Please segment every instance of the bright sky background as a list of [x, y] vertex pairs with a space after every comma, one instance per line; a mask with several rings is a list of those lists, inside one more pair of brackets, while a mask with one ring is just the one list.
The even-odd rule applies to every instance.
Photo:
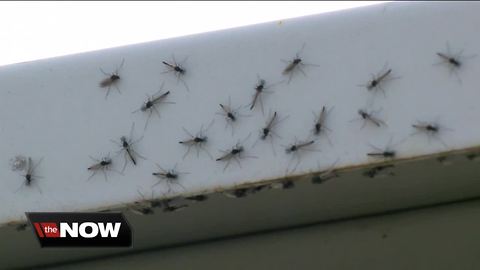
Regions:
[[235, 27], [349, 8], [382, 3], [373, 1], [305, 2], [250, 2], [0, 2], [0, 66], [10, 64], [124, 45]]

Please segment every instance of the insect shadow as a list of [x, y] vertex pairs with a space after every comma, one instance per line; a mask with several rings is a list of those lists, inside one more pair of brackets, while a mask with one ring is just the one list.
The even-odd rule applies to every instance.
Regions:
[[183, 65], [185, 64], [188, 58], [188, 56], [185, 57], [181, 62], [177, 63], [177, 62], [174, 55], [172, 53], [172, 60], [171, 62], [163, 61], [162, 62], [167, 68], [168, 69], [160, 74], [164, 74], [172, 72], [174, 73], [177, 79], [177, 85], [179, 81], [181, 81], [187, 91], [191, 91], [189, 87], [183, 78], [186, 74], [186, 70]]
[[245, 155], [245, 150], [244, 146], [245, 142], [250, 138], [251, 132], [247, 137], [242, 140], [237, 142], [231, 149], [227, 150], [220, 150], [220, 151], [223, 155], [216, 159], [216, 161], [219, 161], [226, 162], [223, 171], [225, 171], [229, 166], [232, 161], [232, 160], [236, 162], [240, 168], [242, 168], [240, 160], [242, 159], [249, 158], [258, 158], [255, 156]]
[[293, 59], [288, 61], [283, 59], [280, 60], [288, 65], [282, 70], [282, 74], [288, 76], [288, 79], [287, 84], [289, 84], [292, 78], [297, 71], [301, 73], [306, 77], [308, 77], [303, 69], [303, 67], [309, 66], [318, 67], [319, 67], [319, 65], [305, 62], [300, 56], [303, 52], [306, 45], [304, 42], [300, 50], [301, 51], [298, 51]]
[[145, 131], [148, 125], [150, 119], [153, 113], [155, 112], [160, 119], [160, 114], [157, 107], [160, 104], [175, 104], [175, 102], [165, 101], [165, 99], [169, 96], [170, 92], [171, 91], [167, 91], [163, 93], [161, 93], [163, 90], [164, 84], [163, 82], [158, 92], [151, 96], [150, 97], [147, 93], [147, 99], [140, 108], [131, 113], [135, 113], [139, 111], [148, 113], [148, 115], [147, 119], [145, 123], [144, 130]]
[[146, 160], [146, 158], [139, 154], [133, 147], [144, 138], [142, 136], [134, 141], [133, 136], [135, 125], [135, 123], [133, 123], [130, 130], [129, 137], [123, 136], [120, 137], [120, 142], [114, 141], [116, 140], [112, 140], [110, 141], [120, 147], [121, 149], [117, 151], [117, 155], [123, 152], [125, 161], [121, 172], [123, 173], [129, 160], [130, 160], [135, 167], [137, 164], [137, 158], [142, 158], [140, 159]]
[[120, 69], [123, 67], [125, 58], [124, 60], [123, 58], [120, 66], [116, 68], [116, 70], [112, 73], [106, 73], [101, 67], [100, 70], [107, 77], [100, 82], [99, 85], [102, 88], [107, 88], [105, 98], [106, 100], [110, 92], [112, 86], [114, 86], [119, 93], [121, 94], [121, 92], [117, 85], [119, 82], [121, 78], [119, 74]]
[[[44, 177], [37, 175], [36, 174], [35, 172], [37, 168], [42, 162], [43, 160], [43, 157], [39, 159], [39, 160], [35, 165], [31, 157], [27, 157], [26, 162], [26, 173], [23, 175], [24, 179], [24, 183], [13, 193], [17, 193], [24, 186], [28, 187], [32, 187], [36, 182], [37, 184], [37, 179], [40, 179]], [[38, 185], [36, 185], [36, 186], [38, 190], [42, 195], [42, 191]]]
[[183, 156], [183, 160], [189, 154], [192, 148], [195, 148], [197, 157], [198, 159], [200, 151], [204, 151], [213, 161], [213, 157], [205, 147], [205, 145], [208, 141], [208, 137], [205, 135], [206, 131], [210, 129], [214, 122], [214, 120], [212, 120], [208, 126], [204, 129], [203, 123], [201, 126], [199, 131], [194, 135], [185, 128], [183, 127], [181, 128], [185, 131], [184, 132], [190, 137], [179, 142], [179, 144], [181, 144], [187, 147], [187, 149], [184, 155]]
[[152, 175], [160, 179], [152, 186], [152, 188], [163, 182], [167, 184], [168, 189], [167, 193], [170, 193], [172, 189], [172, 185], [174, 184], [180, 186], [185, 191], [185, 187], [179, 182], [181, 174], [182, 175], [190, 174], [187, 172], [181, 172], [177, 171], [177, 164], [175, 164], [174, 168], [169, 170], [162, 168], [157, 162], [156, 165], [158, 167], [159, 171], [155, 172], [152, 173]]

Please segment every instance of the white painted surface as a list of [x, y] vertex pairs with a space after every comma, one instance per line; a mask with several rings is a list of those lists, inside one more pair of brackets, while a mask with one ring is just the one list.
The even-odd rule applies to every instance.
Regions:
[[[474, 146], [480, 141], [480, 129], [473, 128], [480, 114], [478, 79], [479, 66], [477, 58], [467, 59], [459, 73], [462, 83], [443, 66], [433, 66], [440, 59], [434, 53], [445, 50], [447, 40], [455, 51], [465, 49], [464, 56], [476, 54], [480, 44], [476, 29], [480, 5], [476, 3], [394, 3], [371, 7], [192, 36], [2, 67], [0, 73], [1, 161], [0, 222], [23, 218], [24, 211], [70, 211], [83, 210], [130, 202], [140, 198], [136, 190], [149, 191], [157, 181], [151, 174], [156, 169], [155, 162], [166, 168], [178, 164], [179, 171], [190, 172], [179, 180], [186, 190], [174, 185], [174, 193], [194, 193], [233, 186], [237, 184], [284, 176], [290, 159], [281, 146], [309, 136], [313, 118], [312, 111], [321, 109], [323, 105], [334, 106], [329, 122], [331, 147], [324, 138], [315, 145], [321, 152], [304, 153], [295, 174], [303, 172], [327, 168], [338, 159], [337, 166], [350, 166], [372, 162], [365, 154], [372, 150], [368, 143], [382, 147], [392, 135], [395, 141], [407, 138], [397, 149], [400, 158]], [[297, 73], [289, 84], [280, 84], [273, 88], [274, 93], [263, 98], [266, 111], [271, 109], [289, 117], [276, 132], [283, 137], [275, 143], [277, 155], [273, 155], [270, 144], [258, 143], [255, 149], [251, 148], [265, 119], [260, 110], [242, 111], [253, 116], [239, 119], [233, 137], [220, 116], [218, 104], [226, 102], [231, 97], [233, 107], [250, 103], [257, 73], [272, 83], [286, 78], [280, 74], [286, 66], [279, 59], [291, 59], [304, 43], [306, 47], [302, 55], [306, 62], [315, 63], [320, 67], [305, 67], [306, 77]], [[153, 115], [137, 150], [148, 159], [134, 168], [128, 164], [123, 177], [110, 172], [108, 183], [100, 173], [87, 182], [91, 161], [88, 156], [99, 157], [109, 152], [113, 154], [118, 149], [109, 141], [127, 134], [135, 121], [137, 137], [142, 135], [146, 114], [132, 112], [140, 107], [148, 94], [156, 93], [163, 81], [174, 103], [160, 107], [161, 118]], [[185, 148], [177, 142], [185, 137], [182, 127], [193, 131], [212, 120], [216, 121], [208, 132], [209, 140], [208, 151], [218, 158], [220, 149], [227, 149], [251, 133], [250, 140], [246, 143], [247, 153], [259, 158], [242, 160], [242, 168], [233, 162], [224, 173], [224, 163], [217, 162], [204, 155], [197, 159], [194, 154], [182, 160]], [[19, 154], [44, 159], [37, 171], [42, 177], [33, 188], [21, 187], [22, 176], [10, 170], [9, 160]], [[440, 134], [447, 147], [422, 135], [411, 136], [411, 124], [417, 120], [434, 121], [438, 116], [442, 125], [453, 130]], [[356, 86], [368, 82], [371, 73], [379, 72], [386, 62], [400, 78], [385, 85], [386, 97]], [[360, 129], [361, 122], [349, 122], [358, 116], [355, 111], [368, 105], [383, 109], [381, 116], [389, 126], [380, 129], [370, 126]], [[103, 76], [99, 68], [112, 72], [123, 59], [125, 64], [121, 71], [120, 94], [112, 89], [107, 100], [98, 85]], [[165, 69], [161, 61], [171, 59], [173, 53], [179, 60], [187, 56], [185, 80], [190, 92], [171, 74], [161, 74]], [[157, 185], [153, 190], [158, 197], [167, 191], [167, 185]], [[123, 156], [113, 158], [118, 171], [123, 164]]]

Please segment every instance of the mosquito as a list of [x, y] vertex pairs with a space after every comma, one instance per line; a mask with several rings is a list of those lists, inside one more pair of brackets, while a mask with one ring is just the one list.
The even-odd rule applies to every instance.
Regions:
[[153, 176], [155, 176], [161, 180], [156, 181], [158, 182], [152, 186], [152, 188], [164, 181], [167, 183], [168, 189], [168, 194], [171, 190], [171, 185], [174, 184], [178, 185], [184, 189], [185, 189], [185, 187], [179, 183], [179, 179], [180, 175], [189, 174], [188, 172], [178, 172], [177, 169], [177, 163], [172, 170], [166, 170], [162, 168], [159, 164], [156, 164], [160, 171], [152, 173]]
[[439, 137], [439, 134], [442, 130], [447, 131], [453, 131], [452, 129], [444, 127], [442, 127], [438, 124], [439, 123], [418, 121], [416, 124], [412, 124], [412, 127], [416, 129], [416, 131], [410, 135], [414, 135], [421, 132], [426, 134], [427, 135], [429, 140], [433, 137], [437, 139], [441, 142], [443, 146], [448, 147], [444, 141]]
[[[112, 159], [111, 159], [109, 154], [105, 157], [104, 157], [100, 160], [89, 156], [92, 160], [96, 162], [87, 169], [92, 172], [91, 176], [89, 177], [87, 181], [89, 181], [98, 171], [102, 171], [104, 175], [105, 181], [108, 181], [106, 171], [110, 170], [115, 171], [111, 168], [112, 164]], [[117, 173], [121, 174], [120, 172]]]
[[180, 81], [184, 84], [186, 90], [190, 92], [190, 90], [183, 78], [186, 74], [186, 70], [183, 65], [186, 61], [187, 61], [188, 57], [187, 55], [179, 64], [175, 59], [175, 57], [176, 56], [172, 55], [172, 62], [162, 61], [162, 62], [167, 68], [168, 69], [160, 74], [163, 74], [173, 72], [174, 72], [175, 75], [177, 79], [177, 84], [179, 80]]
[[[373, 124], [378, 127], [385, 126], [386, 126], [386, 123], [382, 120], [375, 116], [373, 116], [381, 111], [381, 109], [376, 111], [367, 112], [367, 111], [363, 109], [359, 109], [358, 112], [361, 118], [360, 119], [364, 121], [361, 127], [362, 130], [366, 125], [369, 122]], [[359, 119], [354, 119], [349, 122], [351, 122], [359, 120]]]
[[434, 63], [434, 65], [448, 65], [450, 76], [453, 72], [457, 79], [460, 83], [462, 82], [459, 76], [458, 71], [463, 65], [464, 64], [464, 60], [470, 59], [476, 57], [476, 55], [464, 56], [462, 56], [464, 49], [461, 50], [457, 53], [452, 53], [449, 43], [448, 41], [446, 44], [446, 52], [437, 52], [436, 55], [441, 58], [440, 62]]
[[136, 166], [137, 165], [137, 161], [136, 157], [138, 157], [145, 160], [146, 158], [141, 155], [135, 150], [132, 147], [143, 139], [143, 136], [136, 140], [133, 139], [133, 135], [135, 124], [134, 122], [131, 127], [130, 134], [128, 138], [125, 136], [121, 136], [120, 138], [120, 142], [119, 142], [112, 140], [110, 141], [112, 142], [121, 148], [117, 153], [120, 154], [118, 153], [124, 152], [124, 156], [125, 160], [122, 170], [123, 173], [129, 160]]
[[314, 184], [321, 184], [326, 182], [332, 179], [340, 177], [336, 171], [335, 167], [339, 160], [337, 159], [331, 166], [330, 168], [316, 175], [311, 178], [311, 182]]
[[258, 157], [244, 155], [245, 150], [243, 146], [244, 142], [249, 138], [251, 134], [249, 134], [245, 139], [240, 142], [237, 142], [235, 146], [234, 146], [229, 150], [220, 150], [223, 154], [222, 156], [216, 159], [216, 161], [219, 161], [226, 162], [223, 172], [227, 169], [233, 159], [238, 164], [241, 169], [242, 167], [240, 161], [240, 159], [249, 158], [256, 158]]
[[383, 165], [371, 168], [363, 173], [363, 176], [371, 178], [375, 178], [389, 176], [393, 176], [396, 175], [392, 172], [385, 172], [385, 170], [392, 168], [394, 168], [394, 165], [390, 164], [388, 165]]
[[287, 64], [287, 65], [283, 71], [282, 74], [287, 76], [288, 74], [289, 78], [287, 83], [290, 83], [294, 73], [298, 70], [299, 71], [306, 77], [307, 76], [302, 67], [305, 66], [313, 66], [318, 67], [319, 65], [307, 63], [306, 64], [300, 56], [302, 54], [306, 44], [305, 42], [299, 52], [297, 52], [295, 58], [294, 56], [293, 60], [287, 61], [288, 60], [283, 60], [281, 61]]
[[295, 142], [294, 143], [287, 146], [282, 147], [286, 147], [285, 152], [288, 154], [292, 154], [292, 157], [289, 162], [287, 168], [287, 172], [295, 156], [297, 159], [297, 163], [292, 171], [296, 169], [300, 162], [300, 151], [319, 151], [321, 150], [311, 149], [310, 148], [315, 142], [315, 140], [311, 140], [299, 141], [295, 138]]
[[393, 149], [397, 147], [400, 144], [404, 143], [406, 139], [406, 138], [392, 145], [393, 137], [394, 136], [391, 136], [385, 148], [383, 149], [369, 143], [369, 146], [374, 149], [375, 149], [375, 152], [371, 152], [367, 153], [367, 157], [368, 156], [376, 158], [381, 158], [392, 159], [396, 157], [397, 156], [397, 152]]
[[255, 146], [259, 140], [265, 141], [269, 138], [274, 155], [276, 155], [275, 146], [274, 148], [273, 142], [273, 138], [274, 136], [278, 138], [278, 139], [282, 139], [283, 138], [279, 135], [273, 130], [275, 126], [287, 119], [290, 116], [286, 116], [282, 118], [278, 118], [278, 115], [276, 111], [275, 111], [272, 116], [270, 116], [265, 125], [260, 131], [260, 135], [259, 137], [253, 145], [252, 147], [256, 147]]
[[257, 76], [257, 80], [258, 80], [257, 84], [254, 88], [255, 92], [252, 98], [252, 102], [248, 105], [250, 110], [253, 110], [257, 103], [257, 102], [260, 103], [262, 114], [264, 114], [264, 109], [262, 97], [265, 94], [270, 94], [274, 92], [272, 91], [266, 90], [279, 83], [272, 84], [267, 86], [265, 80], [260, 78], [258, 74]]
[[207, 142], [208, 138], [205, 134], [206, 131], [209, 130], [214, 122], [214, 120], [212, 120], [205, 130], [203, 127], [203, 123], [199, 131], [194, 135], [184, 128], [182, 128], [184, 131], [189, 137], [189, 138], [178, 142], [181, 144], [187, 146], [187, 150], [184, 155], [183, 160], [188, 154], [193, 146], [196, 150], [197, 157], [198, 159], [200, 150], [204, 151], [212, 160], [213, 156], [206, 150], [204, 146]]
[[176, 104], [173, 102], [168, 102], [164, 100], [169, 96], [170, 92], [171, 91], [167, 91], [165, 92], [160, 94], [160, 93], [163, 89], [164, 83], [162, 83], [162, 84], [159, 91], [153, 95], [151, 96], [147, 95], [147, 99], [141, 107], [133, 112], [134, 113], [139, 111], [146, 112], [148, 111], [148, 117], [145, 124], [144, 130], [146, 130], [146, 128], [153, 113], [154, 112], [157, 114], [160, 119], [160, 114], [156, 106], [160, 104]]
[[326, 107], [327, 106], [322, 106], [322, 108], [319, 114], [318, 115], [314, 112], [312, 112], [314, 116], [314, 119], [313, 134], [317, 136], [321, 136], [324, 133], [330, 145], [332, 145], [330, 138], [328, 136], [327, 132], [331, 132], [331, 131], [326, 125], [327, 116], [332, 112], [330, 111], [334, 109], [333, 108], [332, 106], [328, 111]]
[[364, 87], [369, 91], [375, 91], [380, 90], [383, 94], [384, 97], [386, 97], [385, 89], [381, 86], [383, 85], [387, 82], [391, 80], [397, 79], [400, 77], [392, 77], [391, 72], [392, 74], [392, 70], [391, 68], [387, 68], [388, 64], [385, 64], [385, 65], [382, 69], [377, 75], [371, 74], [372, 79], [367, 83], [358, 85], [360, 87]]
[[238, 108], [233, 109], [231, 105], [231, 99], [229, 96], [228, 105], [223, 104], [219, 104], [220, 107], [222, 111], [220, 112], [215, 113], [217, 114], [225, 117], [226, 123], [225, 128], [227, 128], [229, 124], [231, 127], [232, 135], [233, 137], [234, 131], [234, 123], [238, 122], [238, 117], [247, 117], [247, 115], [243, 115], [238, 112], [239, 110], [242, 106], [236, 107]]
[[120, 79], [119, 70], [123, 67], [125, 58], [124, 60], [123, 58], [122, 61], [119, 67], [112, 73], [106, 73], [101, 67], [100, 70], [107, 77], [100, 82], [99, 85], [102, 88], [107, 88], [107, 91], [105, 97], [106, 100], [113, 85], [116, 88], [119, 93], [121, 93], [117, 85]]
[[[26, 169], [26, 174], [21, 176], [23, 176], [25, 180], [24, 182], [25, 186], [29, 187], [33, 185], [34, 182], [36, 182], [36, 179], [39, 179], [43, 177], [35, 174], [36, 168], [40, 165], [43, 160], [43, 156], [35, 165], [31, 157], [27, 157], [27, 163], [25, 167]], [[23, 185], [15, 192], [15, 193], [19, 191], [22, 187]], [[36, 187], [38, 188], [40, 193], [42, 193], [42, 192], [38, 186]]]

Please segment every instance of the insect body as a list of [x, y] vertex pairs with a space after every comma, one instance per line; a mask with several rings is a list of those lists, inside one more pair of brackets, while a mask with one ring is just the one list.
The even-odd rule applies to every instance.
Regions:
[[376, 75], [371, 74], [372, 78], [368, 83], [359, 85], [358, 86], [364, 87], [369, 91], [375, 90], [379, 90], [382, 91], [383, 95], [386, 96], [384, 88], [382, 87], [386, 82], [392, 80], [400, 78], [398, 77], [392, 77], [392, 69], [390, 68], [387, 69], [387, 64], [385, 64], [385, 65], [380, 72]]
[[112, 73], [107, 73], [102, 69], [100, 67], [100, 71], [107, 77], [100, 82], [99, 85], [102, 88], [107, 88], [107, 93], [106, 91], [105, 99], [107, 98], [111, 88], [113, 86], [116, 88], [119, 93], [121, 93], [117, 85], [117, 84], [120, 79], [119, 70], [123, 67], [124, 63], [124, 59], [123, 59], [120, 66]]
[[381, 83], [391, 74], [392, 70], [393, 69], [389, 69], [377, 77], [374, 77], [366, 86], [369, 91], [378, 87], [379, 88], [383, 91], [383, 89], [381, 89], [380, 84]]
[[461, 64], [460, 60], [456, 59], [456, 58], [451, 56], [447, 56], [447, 55], [443, 53], [437, 52], [437, 55], [443, 59], [446, 62], [456, 68], [460, 68]]
[[164, 83], [162, 83], [159, 92], [158, 92], [152, 96], [147, 95], [147, 99], [141, 107], [133, 112], [134, 113], [140, 111], [144, 112], [148, 112], [148, 117], [145, 124], [144, 130], [145, 130], [151, 117], [154, 111], [160, 118], [160, 114], [157, 108], [158, 104], [174, 104], [174, 102], [168, 102], [164, 100], [169, 96], [170, 92], [171, 91], [167, 91], [161, 94], [159, 93], [163, 90]]
[[211, 159], [213, 159], [212, 155], [206, 150], [204, 146], [207, 142], [208, 141], [208, 137], [203, 133], [210, 128], [214, 121], [212, 120], [208, 127], [204, 130], [202, 125], [199, 132], [195, 135], [192, 135], [187, 129], [183, 128], [182, 128], [186, 134], [190, 136], [191, 137], [187, 139], [182, 141], [179, 141], [179, 145], [180, 144], [187, 146], [187, 150], [184, 155], [183, 158], [187, 156], [193, 146], [194, 148], [195, 146], [198, 158], [200, 150], [202, 150], [209, 155]]
[[88, 170], [93, 172], [92, 173], [91, 176], [87, 179], [90, 180], [98, 171], [102, 171], [104, 175], [105, 181], [107, 181], [107, 177], [106, 172], [107, 170], [111, 170], [112, 162], [111, 158], [108, 156], [103, 158], [100, 160], [90, 157], [93, 160], [97, 162], [89, 167], [88, 166]]
[[[361, 127], [362, 130], [369, 121], [371, 123], [378, 127], [380, 127], [386, 125], [386, 123], [382, 120], [374, 116], [375, 111], [369, 112], [365, 111], [367, 110], [360, 109], [359, 108], [358, 113], [363, 121], [364, 119], [364, 122], [362, 126]], [[357, 119], [353, 119], [352, 121], [356, 120]]]
[[286, 153], [288, 154], [296, 152], [309, 146], [313, 144], [314, 144], [315, 141], [313, 140], [309, 141], [308, 141], [297, 143], [295, 143], [286, 148]]
[[241, 142], [239, 142], [233, 147], [229, 150], [220, 150], [223, 154], [222, 156], [216, 159], [216, 161], [222, 161], [226, 162], [224, 169], [224, 172], [230, 164], [232, 160], [236, 161], [240, 168], [241, 168], [240, 159], [249, 158], [258, 158], [254, 156], [248, 156], [244, 155], [245, 148], [244, 150], [243, 143], [251, 136], [249, 135]]
[[329, 132], [331, 131], [326, 125], [327, 116], [333, 108], [333, 107], [328, 110], [327, 110], [326, 106], [323, 106], [321, 111], [317, 116], [314, 112], [313, 114], [315, 119], [313, 129], [313, 134], [317, 136], [324, 134], [325, 134], [326, 138], [331, 146], [331, 142], [327, 134], [327, 130]]
[[231, 127], [232, 135], [233, 137], [234, 129], [234, 123], [238, 122], [238, 117], [243, 116], [241, 117], [245, 117], [247, 115], [243, 115], [238, 112], [239, 110], [242, 106], [237, 107], [239, 108], [234, 109], [232, 108], [231, 103], [231, 99], [229, 96], [228, 105], [224, 104], [219, 104], [220, 108], [221, 108], [221, 112], [219, 112], [215, 113], [217, 114], [225, 117], [226, 123], [225, 127], [226, 129], [229, 124]]
[[162, 63], [166, 66], [168, 70], [163, 72], [162, 71], [162, 75], [164, 73], [174, 72], [176, 77], [177, 77], [177, 84], [179, 80], [183, 83], [187, 91], [189, 91], [189, 88], [183, 78], [186, 74], [186, 70], [183, 66], [183, 65], [186, 61], [188, 59], [188, 55], [181, 63], [177, 63], [173, 54], [172, 57], [173, 61], [171, 63], [166, 61], [162, 61]]
[[288, 64], [282, 72], [283, 75], [288, 75], [289, 77], [288, 82], [289, 84], [295, 71], [300, 71], [305, 77], [306, 75], [302, 67], [305, 66], [317, 66], [319, 65], [313, 64], [305, 63], [301, 57], [300, 56], [304, 49], [306, 44], [304, 43], [301, 49], [291, 61], [288, 61], [282, 60], [282, 61]]
[[412, 135], [417, 134], [415, 133], [421, 132], [425, 133], [428, 137], [429, 139], [433, 137], [437, 139], [446, 147], [448, 147], [444, 141], [439, 136], [441, 131], [451, 131], [453, 130], [445, 127], [441, 127], [438, 123], [420, 122], [415, 123], [417, 124], [412, 124], [412, 127], [416, 129], [416, 131]]
[[[36, 169], [43, 160], [43, 156], [35, 165], [33, 162], [31, 157], [27, 157], [26, 160], [26, 174], [24, 175], [23, 176], [25, 180], [25, 182], [24, 180], [25, 186], [32, 186], [35, 180], [42, 177], [35, 174], [35, 171]], [[22, 186], [20, 186], [20, 188], [15, 192], [18, 192]], [[40, 193], [42, 193], [40, 189], [39, 188]]]
[[159, 184], [163, 181], [167, 182], [168, 188], [168, 192], [172, 191], [171, 190], [171, 184], [175, 184], [178, 185], [184, 189], [185, 189], [185, 187], [179, 183], [179, 175], [185, 174], [189, 174], [185, 172], [178, 172], [176, 169], [177, 165], [175, 165], [173, 169], [169, 170], [166, 170], [162, 168], [159, 164], [156, 164], [160, 171], [152, 173], [153, 176], [155, 176], [160, 179], [157, 183], [152, 186], [153, 187]]
[[291, 163], [296, 156], [297, 159], [297, 163], [293, 169], [294, 171], [299, 164], [300, 162], [300, 151], [320, 151], [315, 149], [310, 149], [310, 146], [314, 144], [316, 142], [313, 140], [306, 140], [308, 141], [304, 141], [296, 142], [288, 146], [286, 146], [285, 151], [288, 154], [292, 154], [292, 156], [287, 166], [287, 171], [288, 173]]
[[264, 113], [264, 109], [263, 104], [262, 97], [265, 93], [269, 94], [273, 92], [271, 91], [266, 90], [273, 86], [274, 85], [266, 85], [266, 80], [262, 79], [257, 75], [258, 81], [257, 85], [254, 87], [255, 91], [255, 92], [252, 98], [252, 102], [249, 104], [250, 110], [253, 110], [257, 103], [257, 102], [260, 103], [262, 114]]
[[125, 154], [125, 162], [122, 171], [123, 172], [125, 168], [128, 161], [129, 160], [135, 165], [137, 165], [137, 161], [136, 157], [141, 157], [139, 158], [145, 159], [146, 158], [137, 153], [137, 151], [133, 149], [133, 146], [137, 143], [143, 139], [143, 136], [136, 140], [133, 140], [134, 123], [133, 123], [131, 128], [130, 135], [128, 138], [124, 136], [120, 136], [120, 143], [117, 142], [112, 140], [111, 141], [116, 144], [122, 149], [117, 152], [124, 152]]

